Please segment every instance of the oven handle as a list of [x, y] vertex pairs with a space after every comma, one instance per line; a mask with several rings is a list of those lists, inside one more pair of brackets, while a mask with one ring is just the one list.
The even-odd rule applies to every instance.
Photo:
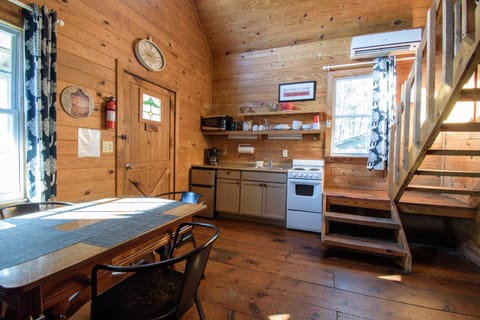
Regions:
[[322, 179], [316, 180], [308, 180], [302, 179], [288, 178], [287, 181], [289, 183], [294, 183], [311, 184], [322, 184], [323, 180]]

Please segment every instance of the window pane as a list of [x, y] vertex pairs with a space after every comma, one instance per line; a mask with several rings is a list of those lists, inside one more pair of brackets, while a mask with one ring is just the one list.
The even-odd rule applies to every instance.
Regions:
[[9, 194], [21, 192], [21, 178], [20, 163], [21, 159], [19, 151], [20, 151], [20, 147], [18, 144], [18, 132], [16, 123], [18, 119], [11, 114], [0, 114], [0, 175], [3, 179], [0, 179], [0, 194], [5, 193]]
[[144, 120], [148, 120], [156, 122], [161, 122], [161, 100], [158, 98], [144, 93], [142, 99], [142, 117]]
[[335, 97], [335, 115], [348, 115], [371, 114], [371, 109], [373, 84], [371, 75], [366, 75], [362, 76], [340, 78], [336, 80]]
[[335, 119], [335, 127], [332, 146], [332, 153], [339, 155], [340, 154], [348, 155], [355, 154], [362, 155], [367, 154], [369, 142], [369, 124], [372, 116], [365, 116], [363, 117], [343, 117]]
[[11, 87], [12, 59], [12, 46], [13, 36], [5, 32], [0, 29], [0, 108], [5, 109], [11, 109], [10, 93]]
[[21, 51], [21, 43], [22, 35], [20, 30], [0, 23], [0, 178], [0, 201], [12, 201], [24, 198], [24, 138], [23, 109], [20, 97], [23, 97], [23, 82], [22, 84], [23, 61]]
[[367, 75], [351, 76], [337, 78], [335, 82], [333, 108], [333, 122], [331, 140], [331, 155], [340, 155], [365, 156], [368, 152], [370, 134], [369, 129], [371, 120], [372, 96], [373, 86], [371, 73]]

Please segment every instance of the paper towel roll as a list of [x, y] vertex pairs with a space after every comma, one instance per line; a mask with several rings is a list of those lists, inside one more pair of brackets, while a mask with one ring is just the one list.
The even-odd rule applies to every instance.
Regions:
[[254, 147], [248, 144], [239, 144], [238, 147], [238, 153], [251, 154], [255, 153], [254, 152]]

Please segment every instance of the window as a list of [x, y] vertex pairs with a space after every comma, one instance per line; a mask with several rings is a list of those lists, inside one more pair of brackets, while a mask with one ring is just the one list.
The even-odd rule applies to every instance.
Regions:
[[328, 111], [329, 117], [327, 127], [326, 154], [330, 156], [347, 156], [366, 157], [368, 154], [370, 135], [370, 126], [372, 114], [372, 94], [373, 90], [372, 73], [372, 68], [365, 68], [363, 69], [335, 71], [329, 73], [328, 88]]
[[21, 42], [22, 36], [21, 31], [0, 22], [0, 178], [0, 201], [20, 199], [24, 197], [24, 143], [23, 108], [21, 103], [23, 95], [23, 76]]

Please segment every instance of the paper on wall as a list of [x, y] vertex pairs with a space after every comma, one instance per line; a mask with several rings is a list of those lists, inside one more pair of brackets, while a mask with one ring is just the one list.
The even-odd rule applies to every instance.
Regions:
[[100, 130], [82, 128], [78, 128], [78, 157], [100, 157], [100, 150], [101, 134]]

